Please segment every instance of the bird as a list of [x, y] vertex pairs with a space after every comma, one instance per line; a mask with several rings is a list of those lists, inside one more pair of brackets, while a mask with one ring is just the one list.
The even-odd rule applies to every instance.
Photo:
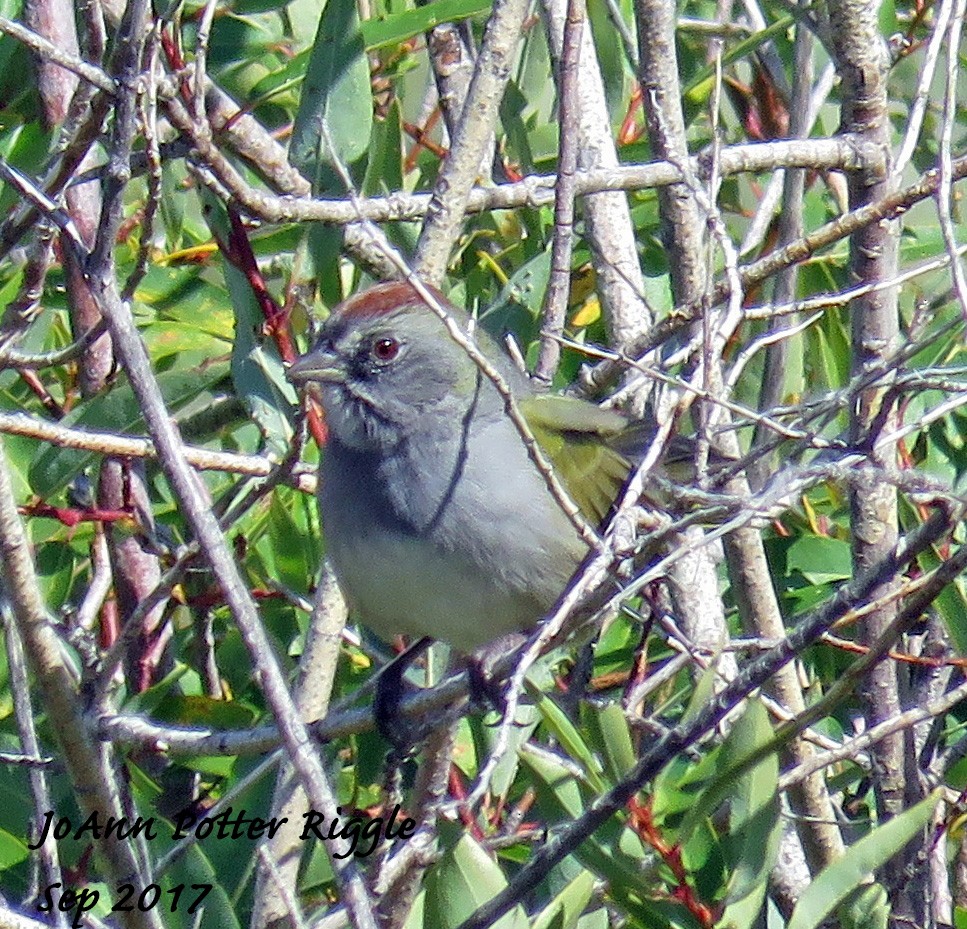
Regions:
[[[295, 385], [316, 385], [329, 434], [321, 456], [318, 497], [326, 550], [353, 616], [386, 641], [400, 635], [440, 640], [467, 655], [507, 634], [532, 629], [552, 608], [589, 552], [589, 544], [553, 492], [508, 413], [504, 397], [411, 282], [388, 282], [368, 287], [332, 309], [312, 349], [289, 368], [288, 377]], [[540, 392], [470, 315], [433, 289], [432, 298], [475, 344], [502, 379], [570, 497], [593, 527], [603, 522], [629, 473], [630, 460], [621, 447], [632, 427], [624, 416], [585, 400]]]

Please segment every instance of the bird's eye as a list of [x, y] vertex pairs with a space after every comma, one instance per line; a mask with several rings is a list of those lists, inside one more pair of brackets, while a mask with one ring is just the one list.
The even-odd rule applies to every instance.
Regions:
[[400, 344], [395, 338], [389, 337], [383, 337], [374, 341], [370, 349], [372, 357], [378, 361], [384, 363], [393, 361], [398, 355], [400, 348]]

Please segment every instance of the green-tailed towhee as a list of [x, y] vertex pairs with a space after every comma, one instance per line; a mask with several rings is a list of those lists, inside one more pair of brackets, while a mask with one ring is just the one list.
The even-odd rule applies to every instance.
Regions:
[[[589, 550], [536, 467], [497, 390], [409, 283], [388, 283], [368, 288], [337, 307], [324, 325], [316, 347], [289, 369], [291, 381], [318, 384], [330, 434], [321, 461], [319, 498], [327, 548], [340, 583], [357, 618], [385, 639], [398, 634], [433, 636], [467, 653], [503, 634], [533, 626], [550, 610]], [[630, 463], [608, 443], [625, 433], [629, 423], [620, 415], [581, 400], [538, 394], [489, 337], [477, 327], [475, 343], [509, 385], [521, 411], [564, 486], [592, 524], [602, 521], [627, 475]], [[439, 296], [440, 303], [466, 333], [471, 323], [468, 315]]]

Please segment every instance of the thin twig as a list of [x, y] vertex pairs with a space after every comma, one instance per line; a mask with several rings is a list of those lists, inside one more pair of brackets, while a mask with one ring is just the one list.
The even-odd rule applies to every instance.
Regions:
[[[157, 458], [158, 454], [152, 439], [87, 431], [37, 419], [27, 414], [0, 412], [0, 432], [34, 438], [60, 447], [84, 450], [99, 454], [121, 457], [144, 458]], [[199, 470], [212, 470], [258, 477], [269, 477], [278, 464], [269, 457], [222, 452], [186, 445], [184, 451], [187, 462]], [[306, 493], [314, 493], [316, 488], [315, 474], [307, 469], [296, 470], [292, 484]]]
[[21, 42], [41, 57], [65, 68], [101, 90], [113, 96], [117, 94], [116, 83], [101, 69], [55, 45], [39, 34], [5, 17], [0, 17], [0, 31]]
[[560, 345], [558, 339], [563, 332], [570, 290], [571, 260], [573, 248], [575, 204], [575, 175], [578, 163], [578, 126], [580, 102], [578, 96], [578, 72], [585, 19], [584, 0], [567, 0], [567, 14], [565, 20], [561, 55], [558, 64], [558, 100], [559, 122], [558, 170], [555, 192], [554, 228], [549, 279], [542, 310], [543, 328], [538, 360], [533, 375], [538, 384], [549, 386], [560, 362]]

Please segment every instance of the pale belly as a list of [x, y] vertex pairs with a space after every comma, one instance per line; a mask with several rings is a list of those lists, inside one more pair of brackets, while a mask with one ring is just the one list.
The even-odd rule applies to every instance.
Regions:
[[336, 544], [330, 546], [333, 563], [341, 585], [357, 619], [386, 640], [400, 633], [416, 637], [429, 636], [440, 639], [467, 653], [502, 635], [531, 627], [541, 619], [552, 603], [540, 604], [533, 595], [503, 588], [482, 571], [470, 571], [466, 562], [416, 539], [386, 533], [377, 541], [370, 537], [363, 546], [365, 555]]

